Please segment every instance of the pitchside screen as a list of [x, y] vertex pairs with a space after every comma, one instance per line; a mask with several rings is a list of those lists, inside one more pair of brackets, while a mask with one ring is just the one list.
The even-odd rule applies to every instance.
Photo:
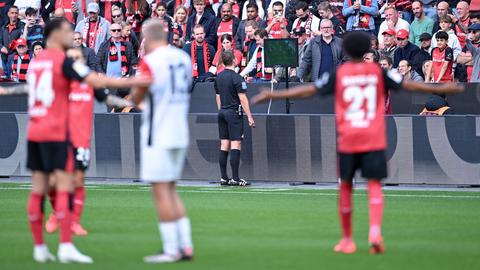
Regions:
[[265, 66], [268, 67], [279, 67], [277, 66], [286, 67], [298, 67], [298, 39], [292, 39], [265, 39], [264, 43], [265, 57]]

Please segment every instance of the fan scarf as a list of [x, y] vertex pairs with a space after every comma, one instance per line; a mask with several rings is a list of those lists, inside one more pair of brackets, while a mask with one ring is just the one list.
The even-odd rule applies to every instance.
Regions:
[[242, 58], [241, 64], [241, 68], [242, 68], [246, 67], [250, 59], [249, 58], [249, 49], [251, 42], [248, 37], [246, 37], [244, 42]]
[[[197, 43], [194, 41], [191, 46], [192, 66], [192, 74], [195, 79], [199, 76], [198, 70], [197, 55]], [[205, 41], [203, 44], [203, 52], [204, 66], [205, 72], [209, 72], [208, 71], [210, 67], [209, 63], [211, 58], [209, 48], [208, 50], [208, 45]]]
[[89, 19], [87, 17], [85, 24], [85, 26], [83, 30], [83, 39], [89, 48], [94, 49], [95, 49], [95, 44], [98, 31], [100, 22], [100, 18], [99, 17], [95, 23], [94, 30], [94, 34], [91, 38], [90, 35], [90, 26], [91, 24]]
[[272, 73], [265, 71], [262, 60], [262, 53], [263, 49], [262, 47], [258, 47], [257, 54], [257, 59], [256, 72], [257, 72], [255, 76], [257, 78], [263, 78], [269, 80], [273, 79], [272, 78]]
[[18, 62], [18, 58], [21, 57], [17, 54], [14, 55], [14, 61], [12, 67], [12, 77], [17, 78], [19, 82], [26, 82], [26, 76], [30, 60], [30, 57], [28, 53], [26, 53], [21, 60], [20, 68], [20, 72], [21, 73], [17, 74]]
[[[369, 29], [369, 24], [371, 16], [370, 14], [364, 13], [360, 13], [359, 15], [359, 19], [358, 26], [354, 27], [358, 29]], [[371, 6], [372, 2], [372, 0], [361, 0], [362, 5], [369, 7]], [[350, 7], [351, 6], [353, 6], [353, 0], [349, 0]], [[360, 11], [355, 11], [358, 12]]]
[[304, 21], [305, 23], [303, 27], [304, 27], [307, 35], [308, 34], [311, 32], [311, 26], [313, 19], [312, 15], [310, 14], [309, 14], [306, 19], [302, 20], [303, 19], [299, 19], [295, 28], [298, 32], [301, 28]]
[[[122, 75], [123, 77], [127, 75], [128, 75], [127, 56], [126, 55], [126, 45], [124, 40], [122, 39], [120, 42], [121, 65], [121, 69]], [[119, 60], [118, 55], [118, 51], [117, 47], [112, 39], [110, 39], [109, 60], [111, 62], [115, 62]]]

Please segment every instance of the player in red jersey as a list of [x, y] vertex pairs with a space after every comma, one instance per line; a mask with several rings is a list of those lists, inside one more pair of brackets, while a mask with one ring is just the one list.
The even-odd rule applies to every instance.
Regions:
[[[129, 87], [128, 82], [123, 79], [113, 79], [99, 76], [95, 72], [91, 72], [88, 67], [65, 56], [65, 49], [71, 47], [73, 39], [73, 31], [70, 24], [64, 19], [55, 18], [48, 22], [43, 30], [47, 46], [30, 64], [27, 78], [29, 94], [29, 121], [27, 135], [28, 145], [27, 166], [32, 172], [32, 191], [29, 198], [27, 208], [29, 222], [35, 245], [33, 255], [35, 261], [43, 263], [57, 260], [49, 251], [43, 239], [42, 223], [43, 219], [43, 204], [44, 196], [48, 188], [48, 179], [50, 175], [56, 178], [55, 187], [56, 191], [55, 208], [56, 215], [60, 225], [60, 243], [58, 251], [58, 260], [63, 263], [75, 262], [82, 263], [93, 263], [92, 259], [78, 251], [72, 242], [70, 198], [70, 193], [73, 188], [73, 175], [74, 165], [73, 152], [68, 135], [68, 124], [70, 85], [72, 81], [82, 81], [95, 88], [112, 88]], [[18, 86], [13, 89], [7, 89], [0, 87], [0, 95], [25, 91], [25, 86]]]
[[265, 102], [271, 99], [300, 98], [310, 97], [318, 93], [322, 95], [335, 94], [335, 110], [336, 118], [338, 163], [341, 180], [339, 194], [339, 213], [342, 226], [343, 238], [334, 248], [334, 252], [347, 253], [354, 253], [356, 249], [351, 230], [352, 198], [352, 179], [357, 169], [361, 169], [363, 177], [368, 178], [368, 191], [370, 231], [369, 236], [370, 250], [372, 254], [384, 252], [383, 239], [381, 233], [384, 200], [380, 180], [387, 177], [387, 167], [385, 153], [387, 145], [384, 107], [386, 91], [402, 89], [413, 91], [445, 93], [450, 93], [463, 91], [462, 87], [452, 83], [437, 85], [424, 84], [406, 80], [402, 81], [401, 75], [385, 71], [376, 63], [362, 63], [362, 56], [369, 50], [370, 42], [369, 36], [361, 32], [351, 32], [345, 38], [343, 44], [345, 52], [351, 57], [351, 61], [340, 66], [335, 73], [325, 75], [313, 84], [304, 85], [288, 90], [270, 92], [265, 90], [253, 98], [254, 103]]

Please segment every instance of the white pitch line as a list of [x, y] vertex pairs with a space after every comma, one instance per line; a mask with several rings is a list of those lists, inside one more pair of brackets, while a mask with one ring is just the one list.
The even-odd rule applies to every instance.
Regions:
[[[312, 192], [277, 192], [251, 191], [247, 189], [244, 191], [233, 191], [221, 190], [219, 189], [218, 191], [214, 190], [209, 191], [205, 190], [179, 190], [178, 193], [207, 193], [230, 194], [257, 194], [280, 195], [287, 195], [310, 196], [328, 196], [335, 197], [339, 195], [336, 193]], [[458, 199], [479, 199], [480, 201], [480, 196], [458, 195], [433, 195], [411, 194], [388, 194], [388, 193], [383, 195], [386, 197], [415, 198], [435, 198]], [[150, 189], [141, 189], [137, 188], [133, 189], [125, 189], [93, 188], [87, 188], [87, 190], [98, 191], [106, 191], [129, 192], [148, 192]], [[0, 190], [30, 190], [30, 188], [22, 187], [0, 187]], [[354, 196], [366, 197], [368, 194], [361, 194], [355, 193]]]

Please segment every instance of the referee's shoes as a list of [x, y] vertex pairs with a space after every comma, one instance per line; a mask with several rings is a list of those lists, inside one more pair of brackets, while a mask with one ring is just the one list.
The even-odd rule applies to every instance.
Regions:
[[233, 186], [249, 186], [250, 184], [250, 183], [243, 179], [236, 180], [232, 179], [230, 179], [228, 183], [228, 185]]

